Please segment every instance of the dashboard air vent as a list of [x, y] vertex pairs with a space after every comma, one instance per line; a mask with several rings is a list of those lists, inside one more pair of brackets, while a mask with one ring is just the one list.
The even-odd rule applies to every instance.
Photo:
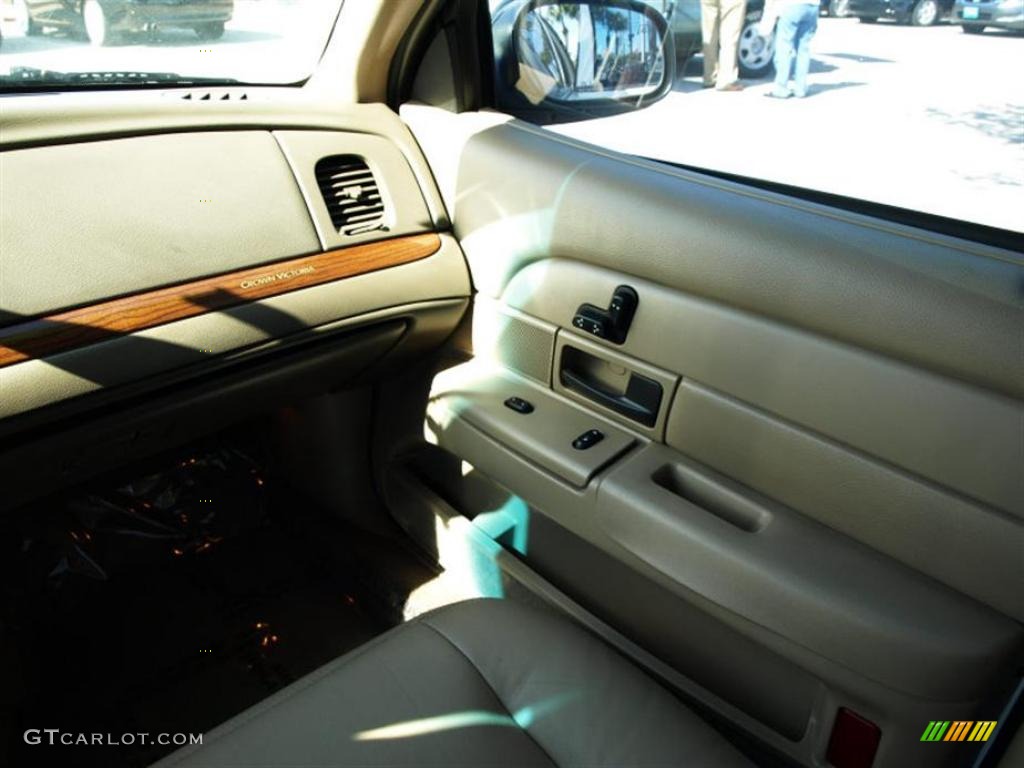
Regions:
[[363, 158], [355, 155], [338, 155], [324, 158], [317, 163], [315, 170], [316, 178], [334, 226], [341, 235], [351, 236], [378, 229], [383, 229], [384, 205], [377, 182]]

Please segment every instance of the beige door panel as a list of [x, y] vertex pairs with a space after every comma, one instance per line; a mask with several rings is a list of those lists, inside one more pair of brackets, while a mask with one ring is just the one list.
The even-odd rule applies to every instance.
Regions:
[[[570, 487], [515, 442], [534, 439], [526, 422], [514, 441], [478, 417], [435, 423], [438, 444], [529, 505], [532, 516], [526, 561], [702, 687], [700, 699], [720, 712], [717, 696], [744, 711], [744, 727], [807, 765], [820, 762], [837, 706], [851, 707], [881, 725], [884, 735], [876, 766], [937, 765], [920, 747], [918, 720], [937, 705], [961, 718], [987, 711], [1024, 647], [1024, 607], [1018, 586], [1024, 579], [1024, 359], [1019, 353], [1021, 258], [1015, 254], [741, 186], [593, 147], [490, 113], [455, 115], [417, 104], [401, 110], [434, 170], [477, 289], [473, 350], [497, 377], [489, 400], [444, 378], [435, 381], [434, 403], [443, 403], [457, 391], [464, 411], [492, 408], [510, 375], [540, 398], [569, 399], [545, 424], [549, 440], [563, 414], [579, 407], [636, 435], [637, 447], [596, 471], [584, 487]], [[582, 303], [604, 306], [620, 284], [637, 290], [639, 306], [623, 343], [578, 335], [572, 320]], [[650, 427], [606, 408], [601, 393], [622, 394], [631, 371], [659, 380], [666, 395]], [[565, 386], [566, 346], [583, 349], [597, 393]], [[790, 682], [791, 708], [779, 703], [748, 662], [753, 659]], [[705, 653], [719, 647], [734, 676], [725, 675]], [[713, 628], [718, 620], [755, 645], [755, 651]], [[758, 722], [786, 738], [765, 737]]]

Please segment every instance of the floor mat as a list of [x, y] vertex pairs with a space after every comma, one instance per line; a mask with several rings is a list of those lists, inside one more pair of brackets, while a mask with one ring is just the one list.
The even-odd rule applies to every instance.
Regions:
[[[8, 612], [4, 624], [14, 631], [24, 688], [11, 731], [13, 764], [124, 767], [145, 766], [175, 747], [149, 743], [162, 734], [203, 733], [302, 676], [398, 623], [406, 587], [391, 583], [387, 558], [403, 560], [402, 572], [432, 575], [388, 542], [316, 515], [300, 497], [259, 477], [246, 457], [219, 456], [220, 467], [203, 455], [177, 463], [174, 482], [142, 484], [126, 496], [124, 484], [116, 491], [69, 499], [47, 532], [22, 537], [13, 569], [8, 559]], [[110, 736], [113, 745], [28, 745], [22, 735], [27, 729], [59, 728], [62, 733]], [[238, 485], [244, 477], [260, 480], [253, 489]], [[132, 508], [129, 513], [111, 512], [104, 504]]]

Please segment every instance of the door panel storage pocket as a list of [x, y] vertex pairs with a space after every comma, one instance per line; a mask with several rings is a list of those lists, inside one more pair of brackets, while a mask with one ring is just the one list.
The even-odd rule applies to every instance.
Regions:
[[967, 701], [983, 692], [986, 682], [1002, 674], [1020, 646], [1021, 630], [1015, 622], [886, 556], [664, 446], [651, 443], [611, 469], [598, 486], [596, 519], [603, 532], [662, 584], [683, 594], [696, 594], [732, 617], [741, 617], [746, 631], [768, 632], [803, 652], [808, 650], [903, 694], [936, 700]]
[[722, 520], [744, 531], [755, 532], [764, 527], [770, 519], [770, 514], [764, 509], [735, 493], [715, 483], [704, 476], [680, 464], [666, 463], [654, 471], [651, 478], [656, 485], [677, 497]]

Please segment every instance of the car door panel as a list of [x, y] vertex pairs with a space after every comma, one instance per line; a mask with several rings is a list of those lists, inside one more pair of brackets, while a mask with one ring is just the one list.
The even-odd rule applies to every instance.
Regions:
[[1021, 263], [1013, 252], [938, 235], [750, 188], [593, 147], [493, 113], [468, 113], [455, 120], [442, 109], [406, 104], [402, 109], [424, 151], [453, 217], [479, 292], [499, 297], [508, 283], [528, 262], [555, 256], [617, 271], [627, 262], [630, 274], [700, 297], [1016, 397], [1024, 396], [1024, 360], [1006, 351], [1019, 329]]
[[[917, 475], [1020, 517], [1024, 512], [1021, 482], [1002, 457], [1019, 454], [1019, 406], [1010, 398], [945, 377], [940, 377], [863, 350], [716, 303], [633, 277], [632, 283], [645, 299], [626, 341], [612, 349], [676, 372], [687, 371], [688, 378], [834, 439]], [[562, 259], [549, 259], [523, 268], [503, 291], [508, 304], [530, 316], [567, 326], [580, 304], [608, 296], [624, 279], [623, 274]], [[667, 334], [672, 334], [672, 344], [663, 343]]]
[[[937, 702], [965, 717], [999, 697], [1021, 656], [1024, 529], [1022, 358], [1016, 355], [1023, 267], [1014, 253], [934, 235], [620, 156], [488, 114], [457, 116], [411, 104], [402, 111], [435, 171], [478, 290], [473, 316], [475, 361], [436, 379], [427, 420], [441, 447], [530, 507], [529, 540], [516, 551], [560, 587], [701, 686], [701, 701], [722, 699], [777, 735], [763, 738], [806, 762], [822, 748], [838, 706], [847, 706], [880, 723], [886, 735], [877, 765], [935, 764], [917, 748], [917, 720]], [[636, 433], [637, 446], [573, 490], [470, 411], [489, 407], [472, 392], [493, 387], [525, 398], [553, 396]], [[585, 349], [619, 376], [651, 367], [679, 380], [665, 390], [665, 419], [651, 430], [568, 389], [562, 376], [566, 347]], [[619, 284], [635, 288], [640, 305], [622, 344], [580, 335], [571, 322], [583, 302], [604, 306]], [[443, 495], [470, 516], [481, 512], [453, 472]], [[785, 693], [757, 688], [760, 663], [793, 685]], [[517, 441], [530, 441], [530, 416], [525, 416]], [[560, 418], [548, 410], [545, 431]], [[510, 371], [514, 384], [494, 385]], [[611, 585], [611, 573], [630, 588]]]
[[[590, 488], [560, 467], [582, 454], [556, 435], [579, 434], [588, 422], [577, 417], [581, 407], [491, 367], [468, 365], [437, 376], [428, 417], [445, 445], [483, 469], [497, 467], [497, 478], [506, 481], [501, 465], [509, 452], [545, 471], [546, 483], [503, 482], [538, 510], [563, 525], [679, 591], [695, 593], [732, 613], [821, 654], [906, 693], [940, 699], [974, 695], [1002, 668], [1021, 638], [1019, 626], [996, 613], [801, 515], [658, 443], [642, 443], [601, 475], [594, 494], [583, 493]], [[509, 391], [536, 405], [536, 416], [519, 417], [498, 402]], [[620, 441], [622, 433], [591, 412], [590, 423]], [[872, 588], [876, 581], [887, 584], [884, 593]], [[484, 461], [491, 452], [498, 452], [497, 462]]]
[[[979, 557], [1004, 573], [1013, 573], [1019, 561], [1017, 538], [1023, 495], [1016, 460], [1020, 458], [1020, 406], [1011, 399], [804, 332], [617, 273], [583, 266], [562, 259], [533, 263], [510, 281], [505, 293], [514, 308], [566, 326], [580, 303], [609, 295], [624, 280], [637, 288], [642, 300], [629, 338], [614, 353], [628, 353], [686, 377], [672, 408], [663, 440], [730, 476], [744, 477], [732, 464], [755, 447], [755, 433], [772, 443], [749, 458], [752, 463], [790, 460], [781, 444], [810, 441], [819, 447], [812, 463], [795, 463], [785, 500], [792, 501], [799, 484], [813, 494], [793, 506], [872, 544], [939, 579], [1019, 618], [1022, 605], [1012, 578], [995, 584], [989, 574], [974, 567]], [[848, 492], [853, 485], [890, 508], [890, 517], [881, 525], [856, 511], [868, 498]], [[705, 409], [746, 414], [729, 419], [736, 431], [717, 430], [712, 441], [701, 418]], [[727, 451], [735, 434], [737, 456], [712, 458], [712, 451]], [[892, 529], [892, 521], [904, 515], [915, 519], [902, 531]], [[552, 379], [558, 389], [558, 358], [554, 359]], [[972, 521], [968, 538], [960, 533], [966, 520]], [[844, 457], [826, 464], [826, 456]]]

